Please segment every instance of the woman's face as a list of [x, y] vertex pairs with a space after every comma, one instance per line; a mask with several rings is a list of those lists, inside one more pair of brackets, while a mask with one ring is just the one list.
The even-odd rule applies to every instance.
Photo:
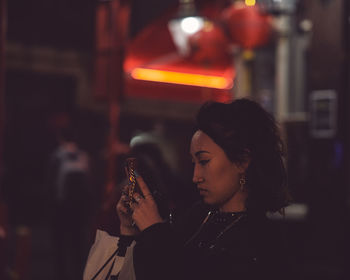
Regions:
[[223, 211], [241, 211], [245, 209], [245, 204], [246, 194], [240, 188], [239, 180], [241, 174], [245, 172], [246, 164], [239, 165], [230, 161], [222, 148], [215, 143], [209, 136], [202, 131], [198, 130], [192, 137], [190, 152], [194, 163], [194, 167], [193, 182], [196, 184], [201, 196], [206, 204], [218, 206]]

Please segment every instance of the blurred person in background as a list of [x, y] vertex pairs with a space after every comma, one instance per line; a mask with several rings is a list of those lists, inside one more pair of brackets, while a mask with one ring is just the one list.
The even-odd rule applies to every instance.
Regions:
[[[203, 105], [197, 115], [197, 128], [192, 138], [190, 152], [194, 166], [193, 178], [202, 199], [181, 219], [171, 225], [160, 212], [154, 196], [142, 174], [136, 178], [141, 192], [135, 192], [132, 199], [123, 194], [117, 205], [117, 212], [120, 219], [120, 247], [128, 247], [136, 242], [133, 248], [133, 266], [137, 280], [174, 279], [288, 279], [285, 240], [267, 218], [266, 213], [281, 211], [290, 202], [286, 184], [286, 173], [283, 160], [284, 154], [283, 146], [275, 119], [257, 103], [247, 99], [239, 99], [227, 104], [211, 102]], [[129, 207], [130, 198], [133, 202]]]
[[136, 133], [131, 139], [127, 150], [124, 146], [123, 153], [118, 155], [121, 162], [122, 162], [120, 170], [117, 171], [118, 175], [124, 178], [118, 186], [109, 186], [108, 191], [103, 202], [97, 218], [97, 228], [105, 231], [114, 236], [120, 235], [120, 222], [118, 217], [115, 212], [115, 206], [122, 194], [122, 188], [126, 183], [128, 179], [124, 171], [126, 159], [130, 157], [137, 159], [137, 164], [143, 175], [145, 180], [149, 185], [158, 202], [159, 206], [164, 216], [168, 217], [171, 213], [172, 220], [187, 207], [188, 201], [180, 195], [178, 186], [182, 185], [179, 180], [174, 169], [175, 163], [171, 162], [171, 158], [165, 154], [174, 154], [173, 147], [164, 143], [163, 137], [154, 131]]
[[51, 230], [52, 228], [53, 245], [55, 261], [55, 274], [58, 279], [81, 279], [84, 265], [88, 250], [88, 231], [91, 226], [91, 211], [92, 191], [89, 182], [90, 169], [89, 168], [89, 157], [87, 153], [80, 148], [76, 140], [74, 128], [68, 127], [61, 131], [59, 138], [59, 145], [53, 153], [50, 159], [48, 176], [49, 186], [51, 190], [52, 222]]

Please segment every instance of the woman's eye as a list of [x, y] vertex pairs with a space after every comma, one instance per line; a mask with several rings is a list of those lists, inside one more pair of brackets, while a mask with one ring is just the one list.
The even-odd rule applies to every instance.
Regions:
[[207, 164], [210, 160], [201, 160], [200, 159], [199, 164], [203, 166]]

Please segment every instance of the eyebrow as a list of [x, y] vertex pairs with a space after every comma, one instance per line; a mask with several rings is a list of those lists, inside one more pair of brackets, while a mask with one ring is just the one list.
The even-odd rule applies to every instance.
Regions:
[[194, 155], [197, 157], [202, 154], [205, 153], [209, 154], [209, 152], [208, 151], [200, 150], [201, 151], [197, 151]]

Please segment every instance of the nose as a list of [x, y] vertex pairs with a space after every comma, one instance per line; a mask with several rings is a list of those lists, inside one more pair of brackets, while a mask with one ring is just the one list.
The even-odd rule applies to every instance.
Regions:
[[198, 184], [203, 182], [204, 180], [204, 178], [202, 176], [197, 164], [195, 164], [194, 167], [193, 173], [193, 177], [192, 179], [193, 183]]

